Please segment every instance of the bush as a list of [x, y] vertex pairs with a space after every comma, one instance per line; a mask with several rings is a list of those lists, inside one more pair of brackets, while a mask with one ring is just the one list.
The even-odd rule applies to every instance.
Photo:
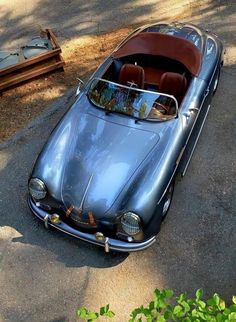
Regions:
[[[231, 305], [227, 306], [224, 300], [217, 294], [215, 294], [207, 300], [202, 300], [203, 293], [202, 289], [198, 289], [193, 299], [188, 298], [186, 294], [181, 294], [175, 298], [173, 290], [165, 290], [161, 291], [156, 289], [154, 293], [154, 297], [147, 307], [141, 306], [133, 310], [130, 316], [129, 322], [157, 322], [174, 321], [193, 322], [191, 321], [200, 322], [204, 321], [215, 322], [236, 322], [236, 296], [233, 296]], [[102, 316], [113, 318], [116, 314], [110, 310], [109, 305], [101, 308], [99, 312], [94, 312], [90, 311], [84, 307], [79, 308], [77, 311], [77, 316], [81, 318], [87, 319], [87, 322], [92, 322], [98, 319]]]

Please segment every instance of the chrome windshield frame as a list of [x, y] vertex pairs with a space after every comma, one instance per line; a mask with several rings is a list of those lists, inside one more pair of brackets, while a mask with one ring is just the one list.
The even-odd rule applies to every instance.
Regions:
[[[136, 119], [140, 121], [146, 121], [157, 122], [168, 121], [178, 117], [179, 112], [179, 108], [177, 100], [173, 95], [171, 95], [164, 93], [156, 91], [152, 91], [144, 89], [142, 89], [130, 86], [122, 85], [118, 83], [107, 80], [102, 78], [96, 77], [95, 77], [90, 80], [87, 92], [86, 94], [92, 104], [102, 110], [109, 113], [115, 113], [124, 115], [135, 118]], [[175, 103], [176, 109], [176, 113], [172, 115], [170, 115], [171, 117], [164, 119], [166, 118], [161, 119], [155, 118], [151, 118], [145, 117], [147, 118], [141, 118], [131, 115], [127, 113], [123, 113], [118, 111], [110, 110], [106, 109], [104, 106], [100, 105], [92, 100], [89, 96], [89, 94], [92, 85], [95, 80], [105, 82], [103, 83], [108, 83], [118, 87], [130, 90], [131, 89], [141, 93], [147, 93], [164, 96], [171, 98]]]

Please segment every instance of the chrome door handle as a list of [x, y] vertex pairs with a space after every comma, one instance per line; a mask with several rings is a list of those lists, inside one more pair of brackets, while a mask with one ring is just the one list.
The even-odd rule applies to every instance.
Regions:
[[205, 91], [204, 95], [205, 97], [210, 93], [208, 92], [210, 91], [208, 87]]
[[196, 111], [197, 113], [199, 110], [199, 108], [193, 107], [194, 108], [190, 108], [189, 111], [192, 112]]

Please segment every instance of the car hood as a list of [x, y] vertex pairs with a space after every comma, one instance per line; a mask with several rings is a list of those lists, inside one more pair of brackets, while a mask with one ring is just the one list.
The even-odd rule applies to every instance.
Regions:
[[73, 132], [78, 134], [73, 139], [67, 152], [67, 158], [65, 161], [63, 177], [61, 184], [62, 200], [67, 207], [72, 206], [83, 209], [84, 212], [91, 211], [98, 216], [103, 216], [106, 211], [110, 208], [130, 178], [158, 141], [159, 137], [157, 134], [150, 132], [109, 122], [89, 114], [82, 114], [80, 121], [80, 127], [75, 128]]
[[98, 217], [102, 217], [107, 210], [111, 207], [121, 192], [123, 188], [137, 169], [149, 154], [159, 140], [159, 134], [149, 131], [115, 123], [88, 113], [79, 113], [72, 118], [68, 118], [60, 125], [47, 145], [38, 161], [34, 173], [41, 171], [39, 175], [46, 183], [52, 196], [61, 200], [68, 209], [71, 205], [76, 208], [82, 208], [84, 212], [91, 211]]

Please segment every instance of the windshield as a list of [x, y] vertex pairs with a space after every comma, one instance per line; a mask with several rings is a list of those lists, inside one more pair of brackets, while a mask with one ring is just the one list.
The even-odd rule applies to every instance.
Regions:
[[88, 93], [88, 96], [92, 103], [96, 106], [110, 112], [115, 112], [125, 114], [140, 119], [155, 120], [160, 121], [172, 119], [177, 116], [177, 101], [173, 96], [156, 92], [137, 89], [134, 84], [131, 83], [130, 87], [111, 82], [103, 79], [95, 78], [91, 83]]

